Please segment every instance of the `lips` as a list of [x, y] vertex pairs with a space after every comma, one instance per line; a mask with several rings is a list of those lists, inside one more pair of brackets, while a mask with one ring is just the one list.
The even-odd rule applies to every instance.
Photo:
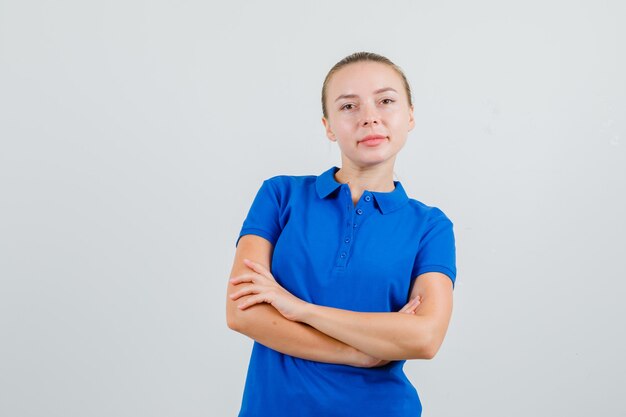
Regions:
[[380, 135], [368, 135], [361, 139], [358, 143], [359, 143], [366, 146], [376, 146], [381, 143], [388, 139], [384, 136]]
[[369, 135], [367, 136], [366, 136], [359, 141], [360, 142], [371, 140], [381, 139], [385, 139], [386, 137], [382, 135]]

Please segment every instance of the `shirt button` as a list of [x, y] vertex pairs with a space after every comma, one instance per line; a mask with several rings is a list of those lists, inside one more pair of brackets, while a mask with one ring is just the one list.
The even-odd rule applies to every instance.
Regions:
[[365, 200], [369, 202], [371, 200], [371, 196], [367, 195], [365, 196]]
[[361, 215], [363, 212], [363, 210], [361, 209], [357, 209], [356, 211], [358, 215]]
[[345, 238], [344, 242], [345, 240], [345, 243], [349, 243], [350, 242], [350, 238]]
[[346, 257], [346, 253], [344, 252], [341, 253], [341, 258], [345, 258]]

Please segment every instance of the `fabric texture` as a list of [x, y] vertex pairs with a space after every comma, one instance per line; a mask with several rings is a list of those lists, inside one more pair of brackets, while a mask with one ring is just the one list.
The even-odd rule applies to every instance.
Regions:
[[[394, 312], [406, 305], [414, 279], [425, 272], [441, 272], [450, 278], [454, 287], [456, 276], [455, 246], [453, 224], [441, 210], [408, 197], [399, 181], [394, 181], [395, 189], [390, 192], [374, 192], [365, 190], [356, 205], [352, 202], [349, 186], [336, 181], [333, 174], [340, 169], [335, 165], [320, 175], [293, 176], [281, 175], [264, 180], [242, 225], [236, 244], [243, 235], [254, 234], [263, 237], [274, 245], [271, 270], [278, 283], [297, 297], [314, 304], [362, 312]], [[394, 361], [380, 368], [363, 368], [310, 361], [282, 354], [255, 342], [252, 351], [239, 417], [257, 416], [394, 417], [420, 417], [422, 408], [418, 393], [403, 372], [404, 361]]]

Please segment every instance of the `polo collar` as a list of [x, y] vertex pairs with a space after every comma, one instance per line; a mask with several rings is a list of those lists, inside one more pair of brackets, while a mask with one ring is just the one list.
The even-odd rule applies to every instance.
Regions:
[[[381, 213], [386, 214], [391, 212], [399, 208], [409, 200], [409, 199], [404, 189], [399, 181], [394, 181], [395, 189], [390, 192], [377, 192], [365, 190], [373, 196]], [[329, 169], [317, 177], [316, 182], [316, 190], [319, 197], [323, 199], [327, 197], [344, 184], [335, 181], [334, 175], [339, 169], [338, 167], [334, 166]]]

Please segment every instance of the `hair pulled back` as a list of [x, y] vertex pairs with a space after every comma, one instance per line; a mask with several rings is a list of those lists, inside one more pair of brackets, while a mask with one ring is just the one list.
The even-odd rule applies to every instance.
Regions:
[[323, 116], [327, 119], [328, 115], [326, 103], [328, 85], [332, 75], [342, 68], [350, 64], [361, 62], [377, 62], [385, 64], [389, 66], [396, 71], [402, 80], [405, 88], [409, 106], [412, 106], [412, 100], [410, 87], [407, 79], [400, 67], [384, 56], [370, 52], [356, 52], [344, 58], [335, 64], [330, 70], [326, 76], [323, 84], [321, 101], [322, 103]]

